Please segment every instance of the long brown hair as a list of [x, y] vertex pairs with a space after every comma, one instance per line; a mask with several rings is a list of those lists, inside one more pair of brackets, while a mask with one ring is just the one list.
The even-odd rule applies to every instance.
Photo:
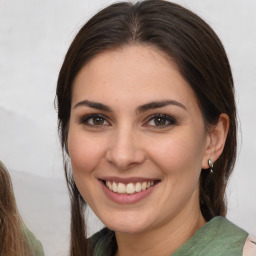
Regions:
[[223, 153], [214, 165], [214, 173], [210, 174], [209, 170], [202, 171], [200, 179], [200, 207], [204, 217], [207, 221], [217, 215], [226, 216], [225, 190], [227, 182], [232, 171], [236, 156], [237, 143], [236, 138], [236, 109], [234, 97], [234, 89], [232, 75], [228, 59], [221, 42], [211, 27], [195, 14], [179, 5], [170, 2], [159, 0], [146, 0], [135, 4], [123, 2], [114, 4], [104, 9], [91, 18], [80, 30], [73, 41], [67, 53], [59, 74], [56, 93], [56, 98], [58, 113], [58, 127], [63, 150], [66, 176], [72, 203], [71, 238], [71, 255], [85, 255], [86, 249], [86, 241], [84, 215], [84, 209], [85, 203], [76, 186], [70, 169], [66, 161], [68, 156], [67, 141], [71, 103], [72, 85], [76, 76], [83, 66], [87, 64], [91, 59], [101, 52], [111, 48], [117, 48], [124, 45], [133, 44], [151, 45], [159, 49], [175, 61], [184, 79], [188, 82], [195, 93], [205, 121], [206, 127], [216, 124], [221, 113], [226, 113], [230, 119], [230, 125]]
[[4, 166], [0, 160], [0, 256], [28, 256], [32, 255], [26, 235], [24, 233], [24, 225], [18, 211], [12, 185], [11, 178], [7, 170]]

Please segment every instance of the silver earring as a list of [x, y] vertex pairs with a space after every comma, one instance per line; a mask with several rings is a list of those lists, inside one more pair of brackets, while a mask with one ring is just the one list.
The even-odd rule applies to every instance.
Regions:
[[213, 163], [211, 159], [208, 160], [208, 164], [210, 171], [210, 173], [213, 173]]

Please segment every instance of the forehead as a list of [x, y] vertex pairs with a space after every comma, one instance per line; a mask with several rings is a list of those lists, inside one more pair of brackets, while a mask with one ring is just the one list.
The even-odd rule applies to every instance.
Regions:
[[147, 101], [154, 100], [161, 100], [164, 98], [174, 98], [188, 103], [195, 101], [195, 95], [189, 84], [185, 80], [180, 73], [176, 63], [163, 52], [151, 46], [139, 45], [130, 45], [119, 48], [105, 51], [95, 57], [81, 69], [76, 78], [73, 85], [73, 91], [72, 104], [76, 101], [83, 100], [84, 97], [89, 97], [91, 101], [100, 98], [108, 103], [107, 101], [113, 102], [113, 100], [122, 102], [123, 100], [138, 99]]

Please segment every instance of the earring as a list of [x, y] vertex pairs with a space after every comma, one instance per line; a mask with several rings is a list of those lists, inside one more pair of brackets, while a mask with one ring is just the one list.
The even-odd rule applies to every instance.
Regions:
[[213, 163], [211, 159], [209, 159], [208, 162], [209, 167], [210, 171], [210, 173], [213, 173]]

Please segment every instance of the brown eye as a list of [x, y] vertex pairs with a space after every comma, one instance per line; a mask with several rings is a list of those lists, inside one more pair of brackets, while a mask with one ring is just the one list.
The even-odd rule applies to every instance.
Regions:
[[158, 117], [154, 119], [154, 122], [156, 126], [162, 126], [166, 125], [167, 120], [163, 118], [159, 117]]
[[99, 114], [92, 114], [88, 115], [82, 118], [80, 121], [81, 124], [93, 127], [93, 126], [97, 127], [98, 126], [106, 126], [110, 125], [106, 118], [103, 116]]
[[165, 128], [176, 124], [176, 120], [172, 117], [168, 115], [164, 114], [157, 114], [150, 117], [150, 119], [143, 125], [157, 128]]
[[101, 117], [93, 117], [92, 119], [93, 125], [103, 125], [105, 120]]

